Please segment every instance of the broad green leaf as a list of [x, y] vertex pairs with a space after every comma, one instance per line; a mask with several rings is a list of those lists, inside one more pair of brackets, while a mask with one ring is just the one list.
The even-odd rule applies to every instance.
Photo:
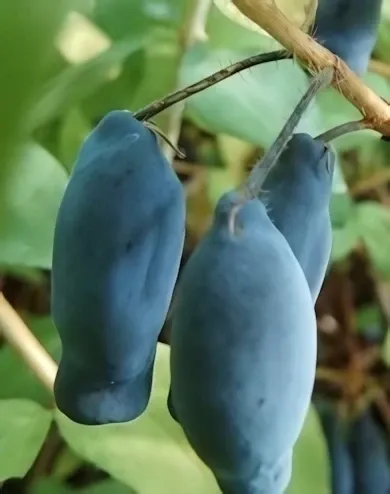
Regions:
[[44, 276], [41, 270], [37, 268], [34, 268], [26, 266], [22, 266], [2, 264], [0, 267], [0, 273], [5, 275], [9, 275], [22, 281], [24, 281], [30, 284], [34, 284], [38, 285], [43, 282]]
[[94, 5], [94, 10], [92, 15], [97, 25], [104, 29], [111, 38], [115, 40], [122, 39], [133, 33], [136, 35], [143, 33], [149, 28], [149, 23], [144, 11], [145, 0], [95, 0]]
[[245, 28], [245, 29], [263, 34], [265, 32], [260, 27], [241, 12], [231, 0], [213, 0], [213, 2], [224, 15], [234, 23]]
[[150, 31], [157, 25], [164, 25], [171, 28], [179, 28], [182, 26], [184, 11], [189, 0], [122, 0], [95, 0], [95, 6], [93, 17], [96, 23], [110, 35], [115, 40], [122, 39], [130, 34], [136, 35]]
[[137, 494], [133, 489], [118, 482], [111, 480], [106, 481], [102, 481], [95, 484], [91, 486], [78, 490], [78, 494]]
[[[279, 9], [295, 24], [300, 27], [306, 21], [307, 15], [306, 9], [311, 6], [311, 0], [275, 0], [275, 6]], [[254, 31], [263, 31], [259, 26], [242, 14], [238, 8], [234, 4], [233, 0], [213, 0], [224, 15], [231, 19], [236, 23]]]
[[64, 114], [61, 123], [59, 131], [59, 154], [61, 161], [69, 172], [71, 171], [78, 154], [79, 150], [88, 134], [91, 132], [91, 125], [79, 107], [74, 107]]
[[334, 193], [331, 198], [330, 206], [330, 210], [332, 225], [335, 228], [340, 228], [345, 226], [350, 217], [355, 213], [355, 205], [352, 199], [348, 194], [344, 193]]
[[136, 492], [130, 488], [118, 482], [111, 480], [101, 481], [87, 487], [75, 489], [50, 478], [42, 479], [32, 485], [27, 494], [136, 494]]
[[45, 70], [55, 51], [53, 42], [65, 16], [68, 4], [66, 0], [53, 1], [49, 0], [16, 0], [8, 1], [0, 1], [0, 58], [1, 62], [0, 81], [0, 106], [1, 110], [0, 131], [0, 184], [3, 185], [5, 169], [9, 167], [9, 159], [16, 150], [17, 145], [27, 135], [26, 117], [35, 99], [41, 90]]
[[139, 50], [127, 57], [122, 66], [122, 70], [118, 77], [114, 80], [109, 81], [95, 91], [83, 101], [82, 108], [86, 116], [93, 120], [99, 119], [108, 112], [120, 108], [131, 109], [131, 104], [134, 99], [137, 89], [144, 77], [146, 68], [146, 50]]
[[381, 275], [382, 278], [388, 280], [390, 277], [390, 210], [382, 205], [375, 202], [368, 201], [357, 204], [357, 212], [359, 224], [360, 235], [367, 250], [372, 263], [377, 272]]
[[64, 447], [59, 453], [55, 459], [51, 473], [51, 478], [57, 482], [63, 481], [67, 479], [74, 473], [83, 465], [84, 461], [72, 451], [69, 447]]
[[52, 412], [44, 409], [35, 403], [25, 400], [0, 400], [0, 482], [10, 478], [22, 477], [28, 472], [39, 452], [48, 432], [52, 419]]
[[306, 419], [305, 424], [294, 450], [293, 463], [293, 473], [291, 482], [287, 490], [287, 494], [330, 494], [329, 477], [329, 470], [330, 466], [325, 442], [320, 423], [316, 411], [312, 405]]
[[0, 199], [0, 263], [43, 268], [50, 268], [51, 264], [53, 235], [57, 212], [68, 180], [66, 172], [53, 156], [38, 144], [30, 141], [23, 149], [8, 171], [6, 187]]
[[[233, 76], [202, 92], [188, 99], [187, 107], [190, 118], [202, 128], [212, 133], [224, 133], [267, 148], [280, 132], [287, 119], [308, 87], [309, 79], [301, 68], [290, 59], [277, 62], [264, 64]], [[193, 83], [237, 61], [259, 52], [260, 48], [250, 51], [210, 50], [207, 44], [199, 44], [187, 53], [184, 60], [181, 77], [181, 87]], [[314, 102], [302, 118], [297, 130], [315, 135], [323, 130], [320, 111]]]
[[355, 205], [350, 197], [347, 193], [334, 193], [331, 200], [330, 209], [333, 233], [332, 253], [331, 258], [332, 262], [340, 262], [346, 258], [356, 246], [359, 240], [359, 225], [356, 213]]
[[381, 310], [378, 304], [366, 304], [359, 307], [356, 312], [356, 325], [358, 332], [367, 337], [370, 341], [377, 342], [381, 342], [384, 335], [382, 316]]
[[[7, 345], [3, 345], [0, 350], [0, 376], [2, 376], [0, 391], [0, 399], [9, 399], [13, 398], [33, 400], [45, 406], [52, 406], [53, 402], [53, 397], [43, 386], [29, 369], [23, 360]], [[25, 320], [29, 327], [43, 346], [56, 361], [58, 361], [61, 353], [61, 344], [58, 334], [50, 317], [30, 317]]]
[[[174, 30], [163, 27], [156, 27], [152, 32], [145, 50], [145, 68], [143, 77], [138, 87], [133, 96], [131, 103], [131, 108], [137, 110], [154, 101], [163, 97], [172, 92], [176, 88], [178, 71], [180, 63], [181, 52], [180, 41], [177, 34]], [[167, 131], [170, 109], [155, 117], [156, 123], [161, 126], [163, 131]]]
[[[252, 157], [256, 149], [253, 145], [246, 142], [224, 134], [220, 134], [216, 136], [218, 157], [222, 162], [222, 167], [212, 166], [207, 166], [207, 178], [206, 182], [210, 201], [215, 206], [222, 194], [238, 186], [242, 181], [245, 175], [246, 167], [248, 163], [248, 159]], [[207, 163], [203, 159], [202, 162]]]
[[[361, 116], [357, 109], [350, 103], [335, 89], [332, 87], [324, 90], [317, 96], [318, 104], [322, 112], [323, 124], [324, 128], [328, 130], [337, 126], [351, 121], [360, 119]], [[349, 143], [348, 141], [352, 135], [347, 135], [334, 140], [334, 145], [340, 152], [349, 147]], [[372, 131], [363, 131], [358, 133], [361, 139], [361, 135]], [[352, 137], [356, 137], [353, 133]]]
[[67, 485], [53, 479], [49, 478], [43, 478], [32, 484], [28, 490], [28, 494], [73, 494], [78, 492]]
[[331, 258], [331, 262], [340, 262], [344, 260], [356, 247], [359, 239], [359, 226], [356, 221], [352, 219], [347, 222], [345, 226], [338, 228], [333, 228], [333, 238]]
[[[390, 45], [390, 16], [386, 14], [386, 18], [380, 23], [378, 31], [378, 35], [376, 44], [375, 49], [375, 53], [377, 58], [386, 63], [390, 62], [390, 57], [389, 53]], [[387, 9], [390, 13], [390, 9], [388, 6]]]
[[374, 325], [381, 325], [381, 310], [377, 304], [370, 304], [368, 305], [364, 305], [360, 307], [357, 311], [356, 315], [357, 323], [358, 327], [363, 328]]
[[169, 347], [159, 343], [156, 360], [155, 371], [151, 401], [146, 412], [138, 420], [125, 424], [90, 427], [75, 424], [57, 410], [56, 419], [63, 437], [70, 447], [79, 455], [110, 474], [114, 478], [133, 488], [138, 492], [152, 494], [171, 494], [176, 491], [182, 494], [219, 494], [219, 490], [210, 472], [199, 460], [188, 444], [181, 429], [169, 416], [166, 403], [170, 380], [169, 373]]
[[388, 78], [382, 76], [373, 72], [367, 72], [363, 78], [365, 84], [382, 97], [388, 101], [390, 98], [390, 84]]
[[334, 172], [332, 185], [332, 189], [333, 195], [338, 195], [336, 196], [344, 195], [348, 195], [348, 190], [344, 176], [340, 164], [340, 160], [338, 155], [336, 151], [335, 159]]
[[143, 48], [144, 42], [144, 37], [133, 37], [129, 39], [117, 42], [111, 46], [108, 50], [86, 62], [78, 65], [74, 65], [66, 69], [46, 85], [41, 98], [35, 106], [30, 116], [29, 126], [32, 131], [54, 119], [65, 110], [80, 103], [81, 101], [92, 94], [100, 87], [113, 78], [118, 77], [120, 73], [122, 63], [132, 54]]
[[269, 51], [282, 48], [274, 40], [264, 34], [264, 32], [255, 31], [242, 25], [223, 13], [222, 9], [217, 6], [219, 2], [215, 1], [211, 7], [208, 18], [207, 27], [207, 32], [210, 44], [213, 48], [239, 50], [245, 48], [252, 48], [257, 45], [261, 46], [264, 50]]
[[207, 171], [207, 182], [208, 196], [213, 206], [215, 206], [222, 195], [230, 190], [234, 189], [238, 185], [237, 181], [229, 174], [228, 170], [216, 168], [208, 168]]

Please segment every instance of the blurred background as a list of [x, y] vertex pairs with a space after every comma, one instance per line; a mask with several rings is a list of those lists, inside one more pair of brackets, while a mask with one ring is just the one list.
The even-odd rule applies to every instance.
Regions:
[[[236, 16], [223, 0], [212, 3], [205, 24], [190, 30], [194, 0], [14, 0], [0, 2], [0, 283], [4, 295], [55, 361], [60, 357], [60, 342], [50, 317], [50, 276], [53, 230], [57, 212], [72, 166], [85, 137], [109, 110], [120, 109], [136, 110], [172, 91], [196, 81], [236, 61], [255, 54], [281, 48], [271, 38]], [[348, 478], [349, 469], [381, 466], [378, 475], [389, 476], [390, 414], [390, 145], [370, 130], [342, 137], [333, 143], [338, 160], [331, 209], [334, 238], [332, 263], [316, 307], [320, 343], [318, 369], [313, 405], [295, 450], [293, 477], [287, 494], [332, 494], [331, 477]], [[169, 316], [160, 337], [152, 400], [146, 414], [131, 424], [88, 428], [70, 422], [54, 408], [53, 397], [0, 332], [0, 483], [5, 494], [132, 494], [215, 494], [219, 492], [207, 468], [195, 457], [180, 430], [167, 414], [166, 399], [169, 382]], [[187, 158], [174, 158], [174, 167], [186, 190], [188, 214], [183, 266], [209, 223], [213, 209], [221, 194], [241, 182], [252, 165], [274, 139], [308, 85], [307, 75], [295, 60], [286, 60], [249, 69], [187, 100], [183, 115], [176, 107], [154, 119], [169, 137], [179, 136], [179, 146]], [[319, 94], [297, 129], [315, 135], [337, 125], [358, 118], [358, 112], [332, 88]], [[390, 101], [390, 0], [384, 0], [382, 19], [370, 69], [363, 81], [385, 99]], [[304, 17], [304, 0], [282, 0], [276, 3], [298, 24]]]

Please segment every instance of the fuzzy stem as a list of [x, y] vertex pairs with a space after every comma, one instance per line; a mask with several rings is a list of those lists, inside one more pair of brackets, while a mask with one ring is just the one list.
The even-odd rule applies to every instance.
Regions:
[[328, 130], [321, 134], [316, 137], [316, 140], [321, 140], [325, 142], [329, 142], [346, 134], [357, 131], [362, 130], [366, 130], [371, 128], [369, 124], [364, 120], [360, 120], [358, 121], [354, 121], [345, 123]]
[[255, 166], [252, 170], [248, 178], [245, 187], [246, 191], [246, 196], [253, 197], [258, 196], [267, 177], [271, 170], [278, 160], [281, 154], [287, 145], [291, 138], [295, 129], [299, 122], [303, 114], [320, 89], [328, 85], [332, 79], [333, 75], [333, 70], [328, 68], [320, 72], [312, 81], [308, 89], [297, 105], [278, 136], [267, 153]]
[[182, 89], [176, 91], [159, 100], [153, 102], [138, 111], [133, 115], [139, 120], [148, 120], [173, 105], [198, 93], [238, 73], [251, 67], [265, 63], [293, 58], [284, 50], [278, 50], [272, 52], [255, 55], [238, 62], [234, 63], [191, 85]]

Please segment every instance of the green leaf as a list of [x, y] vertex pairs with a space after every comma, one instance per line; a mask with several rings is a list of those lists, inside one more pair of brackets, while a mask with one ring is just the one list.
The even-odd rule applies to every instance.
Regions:
[[234, 188], [238, 185], [237, 181], [229, 174], [228, 170], [213, 167], [208, 169], [207, 170], [207, 184], [208, 196], [214, 208], [216, 206], [218, 201], [223, 194]]
[[146, 50], [139, 50], [130, 55], [123, 63], [120, 75], [114, 80], [109, 81], [99, 88], [92, 94], [86, 98], [82, 104], [82, 108], [86, 116], [93, 120], [99, 119], [108, 112], [120, 108], [131, 109], [131, 104], [134, 99], [134, 96], [145, 74], [146, 56]]
[[348, 190], [342, 169], [340, 165], [340, 158], [337, 152], [333, 150], [335, 153], [335, 159], [334, 172], [332, 186], [332, 190], [333, 194], [338, 196], [343, 195], [348, 195]]
[[359, 240], [359, 224], [354, 203], [348, 193], [334, 193], [331, 200], [330, 209], [333, 233], [333, 237], [331, 259], [332, 262], [339, 262], [344, 260], [356, 246]]
[[376, 304], [369, 304], [367, 305], [360, 306], [356, 313], [356, 320], [358, 328], [364, 332], [364, 328], [371, 326], [376, 326], [381, 327], [381, 312], [380, 307]]
[[265, 51], [271, 51], [282, 47], [271, 38], [263, 34], [247, 28], [236, 22], [223, 13], [217, 4], [222, 2], [214, 2], [211, 7], [208, 18], [207, 27], [207, 33], [209, 37], [210, 46], [214, 49], [226, 49], [239, 50], [245, 48], [252, 48], [257, 45], [264, 47]]
[[111, 480], [106, 480], [108, 481], [103, 481], [95, 484], [91, 486], [85, 488], [78, 491], [78, 494], [137, 494], [133, 489], [118, 482]]
[[[267, 63], [231, 77], [188, 99], [187, 107], [190, 118], [199, 126], [212, 133], [224, 133], [267, 148], [278, 135], [289, 116], [307, 88], [309, 79], [301, 68], [293, 60], [285, 60], [275, 63]], [[189, 51], [185, 57], [181, 77], [181, 87], [193, 83], [237, 61], [264, 50], [258, 47], [251, 51], [210, 50], [207, 44], [199, 44]], [[323, 130], [320, 111], [314, 102], [310, 107], [301, 120], [297, 130], [315, 135]]]
[[[32, 400], [46, 406], [51, 406], [53, 401], [53, 397], [43, 386], [28, 368], [22, 359], [8, 345], [4, 345], [0, 350], [0, 376], [3, 376], [2, 383], [0, 387], [0, 399], [8, 399], [15, 398]], [[50, 317], [29, 317], [26, 321], [30, 329], [44, 347], [55, 360], [58, 361], [61, 353], [61, 344], [58, 334]]]
[[154, 29], [155, 25], [164, 25], [170, 28], [174, 28], [179, 29], [182, 25], [183, 17], [188, 0], [113, 0], [95, 0], [95, 7], [93, 17], [96, 23], [109, 34], [109, 36], [116, 40], [121, 39], [130, 35], [136, 35], [143, 34]]
[[43, 268], [50, 268], [51, 264], [53, 235], [57, 213], [68, 179], [65, 171], [55, 158], [39, 145], [32, 142], [24, 146], [20, 154], [8, 171], [5, 189], [0, 199], [0, 263]]
[[64, 481], [70, 477], [78, 470], [83, 466], [84, 462], [81, 458], [74, 453], [69, 447], [64, 447], [59, 453], [55, 459], [51, 472], [51, 478], [56, 480], [58, 482]]
[[146, 412], [135, 421], [125, 424], [90, 427], [73, 423], [57, 410], [56, 419], [62, 435], [71, 448], [82, 457], [107, 472], [116, 479], [134, 488], [137, 492], [152, 494], [171, 494], [176, 491], [182, 494], [219, 494], [220, 492], [209, 470], [202, 464], [188, 444], [181, 429], [169, 416], [166, 403], [170, 380], [169, 373], [169, 346], [158, 344], [151, 401]]
[[50, 478], [43, 478], [32, 484], [28, 490], [28, 494], [73, 494], [78, 492], [65, 484]]
[[51, 121], [68, 108], [76, 105], [89, 96], [113, 77], [113, 71], [117, 72], [121, 67], [122, 63], [132, 54], [143, 48], [145, 40], [144, 37], [136, 37], [132, 36], [130, 39], [121, 41], [114, 44], [108, 50], [88, 61], [82, 64], [69, 67], [48, 83], [41, 98], [35, 106], [30, 117], [30, 129], [34, 130], [43, 125]]
[[357, 204], [357, 210], [360, 233], [362, 239], [372, 263], [377, 272], [386, 280], [390, 279], [390, 210], [379, 203], [368, 201]]
[[387, 330], [383, 328], [382, 314], [381, 309], [379, 305], [375, 303], [376, 304], [366, 304], [359, 306], [356, 312], [356, 328], [358, 332], [367, 338], [371, 341], [376, 342], [382, 342], [382, 338], [384, 337]]
[[2, 400], [0, 403], [0, 482], [10, 478], [22, 477], [27, 473], [38, 454], [47, 435], [52, 419], [52, 412], [44, 409], [35, 403], [25, 400]]
[[[382, 61], [386, 63], [390, 62], [390, 57], [389, 53], [390, 45], [390, 21], [389, 23], [390, 16], [386, 15], [384, 20], [380, 23], [378, 31], [378, 36], [375, 48], [375, 52], [376, 56]], [[389, 7], [387, 7], [387, 10], [390, 11]]]
[[[215, 206], [222, 194], [236, 187], [241, 183], [245, 173], [245, 168], [249, 160], [253, 155], [256, 149], [253, 145], [246, 142], [224, 134], [220, 134], [216, 136], [216, 142], [217, 146], [214, 152], [218, 153], [210, 166], [207, 166], [206, 171], [207, 176], [206, 183], [209, 198], [212, 204]], [[201, 161], [207, 165], [207, 160], [205, 156]]]
[[331, 262], [340, 262], [346, 259], [349, 254], [356, 248], [359, 238], [359, 233], [358, 224], [353, 220], [349, 220], [346, 225], [340, 228], [333, 228], [333, 239], [331, 257]]
[[16, 0], [8, 1], [0, 1], [0, 58], [1, 62], [0, 81], [0, 106], [1, 110], [0, 129], [0, 185], [3, 181], [2, 174], [8, 169], [10, 156], [16, 151], [18, 143], [27, 135], [26, 117], [36, 97], [41, 90], [47, 64], [55, 52], [53, 40], [65, 16], [69, 3], [65, 0], [56, 1], [50, 0]]
[[62, 162], [66, 167], [69, 172], [71, 171], [80, 149], [85, 139], [91, 130], [91, 125], [81, 110], [77, 107], [75, 107], [66, 112], [62, 119], [59, 131], [59, 155]]
[[[131, 104], [132, 109], [137, 110], [152, 102], [165, 96], [170, 93], [175, 89], [177, 82], [177, 75], [179, 67], [181, 54], [181, 49], [177, 33], [171, 29], [163, 27], [158, 27], [153, 30], [151, 34], [145, 50], [145, 66], [143, 78], [134, 94]], [[164, 132], [168, 130], [168, 122], [170, 110], [159, 115], [154, 119]]]
[[355, 207], [354, 203], [352, 199], [348, 194], [344, 193], [334, 193], [331, 198], [330, 207], [330, 212], [332, 224], [333, 228], [340, 228], [346, 225], [348, 221], [353, 215], [355, 212]]
[[0, 273], [6, 275], [16, 278], [29, 284], [38, 285], [44, 282], [44, 276], [43, 272], [39, 269], [26, 266], [9, 265], [5, 264], [0, 264]]
[[134, 490], [118, 482], [111, 480], [102, 481], [80, 489], [74, 489], [50, 478], [37, 481], [29, 490], [27, 494], [136, 494]]
[[329, 471], [330, 467], [327, 450], [320, 423], [316, 412], [313, 406], [311, 406], [302, 432], [294, 449], [293, 466], [293, 473], [291, 482], [287, 490], [287, 494], [327, 494], [330, 492], [329, 477]]

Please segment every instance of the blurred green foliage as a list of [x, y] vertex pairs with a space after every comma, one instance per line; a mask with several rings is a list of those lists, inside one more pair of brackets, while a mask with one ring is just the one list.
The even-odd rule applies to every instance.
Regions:
[[[135, 110], [181, 86], [192, 83], [235, 61], [256, 53], [274, 50], [278, 45], [269, 38], [234, 23], [213, 6], [207, 22], [208, 41], [200, 42], [183, 54], [182, 40], [189, 0], [14, 0], [0, 2], [0, 109], [0, 263], [3, 273], [17, 273], [27, 276], [39, 269], [50, 269], [53, 231], [57, 211], [77, 152], [85, 137], [106, 112], [119, 108]], [[160, 344], [152, 402], [146, 414], [131, 424], [90, 428], [73, 424], [52, 408], [52, 399], [18, 357], [4, 344], [0, 349], [0, 481], [13, 477], [25, 477], [39, 452], [53, 420], [67, 447], [53, 467], [53, 478], [31, 482], [31, 494], [67, 494], [75, 491], [64, 483], [68, 475], [86, 461], [107, 472], [113, 478], [76, 491], [82, 494], [118, 493], [161, 494], [177, 492], [184, 494], [218, 494], [218, 489], [210, 473], [192, 452], [180, 429], [167, 414], [166, 399], [169, 382], [169, 348]], [[213, 148], [204, 152], [206, 198], [212, 206], [223, 191], [239, 181], [249, 158], [270, 145], [307, 86], [309, 81], [302, 68], [292, 60], [257, 67], [233, 77], [189, 99], [185, 113], [186, 120], [215, 137]], [[357, 246], [365, 246], [375, 272], [382, 281], [390, 280], [390, 213], [388, 206], [377, 200], [358, 200], [349, 190], [390, 167], [389, 150], [372, 131], [345, 136], [334, 143], [339, 165], [334, 185], [332, 216], [334, 231], [333, 262], [343, 263]], [[316, 414], [312, 409], [295, 452], [293, 477], [288, 494], [325, 494], [329, 492], [328, 478], [329, 462]], [[298, 128], [315, 135], [329, 128], [356, 118], [358, 112], [331, 88], [319, 95]], [[43, 345], [56, 360], [60, 354], [60, 341], [49, 317], [28, 319], [30, 326]], [[375, 55], [386, 62], [390, 51], [390, 6], [386, 2]], [[376, 74], [368, 73], [364, 81], [386, 99], [390, 99], [390, 81]], [[189, 217], [197, 215], [202, 196], [189, 204]], [[171, 112], [166, 111], [157, 122], [167, 131]], [[66, 469], [63, 462], [70, 450], [72, 460]], [[348, 171], [352, 154], [354, 173]]]

